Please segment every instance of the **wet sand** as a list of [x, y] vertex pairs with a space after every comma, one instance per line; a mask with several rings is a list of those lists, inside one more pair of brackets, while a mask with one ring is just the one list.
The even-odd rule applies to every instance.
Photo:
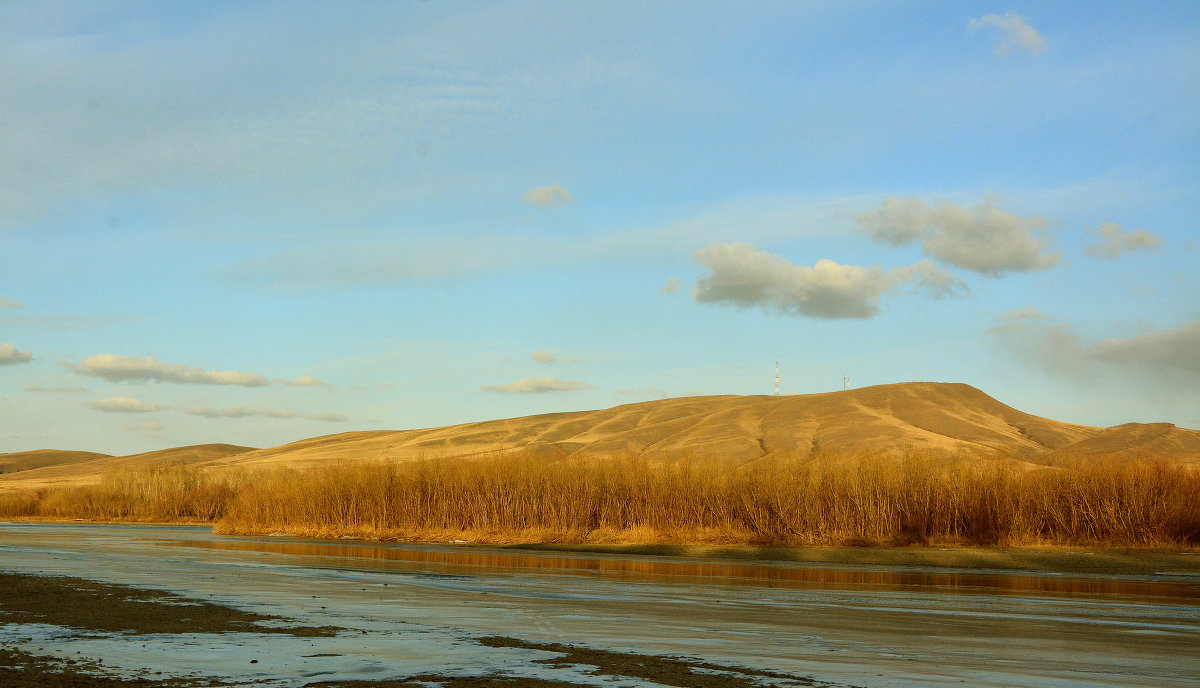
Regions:
[[[0, 644], [7, 669], [31, 672], [6, 685], [55, 685], [41, 680], [52, 669], [69, 669], [99, 682], [60, 685], [183, 685], [342, 686], [595, 686], [650, 687], [771, 686], [1193, 686], [1200, 664], [1200, 577], [1178, 571], [1135, 576], [1045, 576], [1018, 572], [689, 560], [641, 555], [538, 553], [489, 548], [221, 537], [201, 529], [0, 524], [0, 570], [22, 577], [37, 576], [89, 594], [93, 608], [126, 594], [131, 605], [161, 605], [166, 624], [199, 601], [230, 612], [212, 610], [214, 627], [142, 632], [79, 607], [79, 619], [36, 602], [17, 602], [0, 617]], [[288, 632], [308, 628], [333, 635]]]

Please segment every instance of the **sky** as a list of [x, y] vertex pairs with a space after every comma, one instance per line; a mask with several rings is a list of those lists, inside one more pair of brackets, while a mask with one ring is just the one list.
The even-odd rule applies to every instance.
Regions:
[[263, 447], [344, 431], [419, 428], [695, 395], [772, 393], [777, 360], [784, 393], [812, 393], [915, 380], [967, 383], [1024, 412], [1089, 426], [1159, 421], [1200, 429], [1200, 6], [1194, 2], [452, 2], [36, 2], [0, 3], [0, 452], [53, 448], [125, 454], [210, 441]]

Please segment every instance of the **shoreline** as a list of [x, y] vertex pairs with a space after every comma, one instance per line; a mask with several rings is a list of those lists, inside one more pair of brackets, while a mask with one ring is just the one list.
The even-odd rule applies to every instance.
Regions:
[[[277, 531], [270, 533], [221, 533], [230, 537], [247, 538], [280, 537], [336, 543], [354, 542], [386, 544], [437, 545], [488, 548], [512, 551], [669, 557], [681, 559], [709, 559], [851, 566], [929, 567], [950, 569], [1018, 571], [1034, 574], [1200, 576], [1200, 549], [1112, 546], [1096, 543], [1090, 545], [988, 546], [940, 543], [924, 545], [864, 545], [765, 546], [744, 544], [678, 543], [613, 543], [502, 541], [475, 541], [447, 538], [443, 532], [439, 537], [417, 538], [373, 537], [355, 535], [325, 536]], [[216, 531], [217, 524], [210, 522], [127, 521], [68, 519], [39, 519], [24, 517], [7, 519], [9, 523], [71, 524], [89, 526], [201, 527]]]

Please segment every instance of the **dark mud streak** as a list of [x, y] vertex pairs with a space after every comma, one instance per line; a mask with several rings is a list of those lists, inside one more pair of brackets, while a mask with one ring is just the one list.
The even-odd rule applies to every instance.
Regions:
[[284, 634], [300, 637], [331, 637], [342, 629], [335, 627], [268, 627], [257, 624], [266, 621], [280, 621], [278, 617], [257, 614], [163, 592], [110, 584], [72, 577], [28, 575], [0, 572], [0, 623], [44, 623], [83, 631], [133, 634], [218, 633], [239, 632]]
[[[508, 637], [494, 636], [477, 639], [479, 643], [487, 647], [531, 649], [557, 653], [563, 656], [533, 661], [558, 667], [577, 665], [595, 666], [592, 675], [622, 676], [649, 680], [664, 685], [682, 688], [758, 688], [802, 686], [824, 686], [810, 677], [715, 664], [697, 660], [611, 651], [554, 643], [535, 643]], [[763, 679], [781, 680], [785, 683], [770, 683]], [[705, 670], [699, 674], [695, 669]]]

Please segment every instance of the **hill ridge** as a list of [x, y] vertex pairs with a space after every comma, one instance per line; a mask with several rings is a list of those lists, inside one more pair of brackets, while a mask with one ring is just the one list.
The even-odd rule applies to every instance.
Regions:
[[912, 450], [933, 454], [1004, 455], [1040, 463], [1064, 455], [1119, 456], [1143, 453], [1168, 456], [1177, 461], [1200, 464], [1200, 432], [1162, 423], [1130, 423], [1104, 428], [1060, 422], [1024, 413], [964, 383], [907, 382], [804, 395], [723, 395], [684, 397], [630, 403], [589, 411], [562, 412], [399, 431], [374, 430], [332, 434], [261, 449], [218, 444], [173, 448], [123, 457], [106, 457], [0, 475], [0, 488], [64, 482], [94, 482], [105, 469], [176, 461], [207, 468], [232, 467], [301, 466], [333, 460], [411, 461], [419, 458], [484, 457], [520, 452], [550, 457], [638, 455], [653, 459], [717, 455], [748, 463], [773, 454], [827, 453], [897, 455]]

